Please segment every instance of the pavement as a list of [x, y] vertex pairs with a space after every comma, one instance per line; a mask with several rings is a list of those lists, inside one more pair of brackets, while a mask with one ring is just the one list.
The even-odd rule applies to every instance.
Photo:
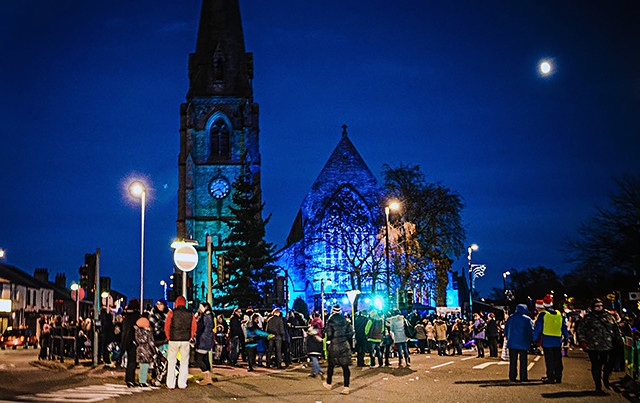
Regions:
[[[90, 384], [124, 384], [125, 369], [121, 367], [113, 368], [103, 364], [93, 367], [92, 362], [83, 360], [76, 366], [71, 358], [62, 363], [55, 361], [29, 361], [28, 365], [32, 371], [37, 368], [41, 368], [43, 372], [35, 371], [45, 377], [49, 374], [54, 374], [57, 380], [51, 379], [50, 386], [63, 383], [67, 384], [69, 380], [84, 378]], [[248, 372], [246, 366], [235, 367], [226, 365], [214, 365], [212, 369], [212, 379], [216, 382], [234, 381], [241, 382], [250, 382], [251, 377], [259, 377], [274, 373], [283, 373], [296, 372], [306, 374], [309, 370], [307, 362], [295, 363], [284, 369], [276, 369], [259, 367], [253, 372]], [[612, 380], [613, 392], [627, 401], [640, 402], [639, 383], [621, 373], [622, 372], [613, 373]], [[544, 398], [553, 398], [560, 401], [575, 399], [578, 395], [584, 401], [590, 397], [571, 392], [569, 397], [565, 396], [568, 392], [564, 391], [551, 393], [545, 391]], [[582, 351], [576, 351], [574, 357], [578, 356], [582, 357], [579, 362], [572, 363], [571, 365], [578, 365], [583, 368], [580, 372], [585, 378], [583, 383], [591, 386], [590, 375], [584, 366], [588, 361]], [[353, 366], [351, 375], [355, 379], [370, 375], [376, 371], [369, 371]], [[198, 368], [189, 368], [189, 384], [203, 378], [201, 372]], [[487, 380], [474, 380], [473, 382], [487, 383]], [[27, 390], [20, 392], [16, 390], [17, 394], [25, 393]], [[355, 381], [356, 385], [365, 381]], [[488, 363], [492, 360], [482, 360]], [[563, 385], [566, 389], [569, 385]], [[244, 380], [240, 378], [250, 378]], [[31, 373], [31, 377], [35, 376]]]
[[[91, 378], [109, 378], [115, 381], [120, 379], [124, 384], [125, 370], [122, 366], [113, 367], [109, 365], [99, 364], [94, 368], [92, 361], [88, 360], [80, 360], [78, 365], [74, 365], [73, 359], [67, 359], [63, 364], [58, 361], [44, 360], [31, 361], [29, 364], [35, 367], [39, 367], [43, 369], [62, 372], [67, 371], [71, 374], [78, 375], [83, 374]], [[308, 365], [305, 361], [300, 363], [292, 363], [290, 366], [279, 369], [272, 368], [258, 367], [252, 372], [248, 372], [246, 366], [212, 365], [212, 379], [214, 382], [227, 380], [231, 378], [259, 376], [269, 373], [275, 373], [284, 371], [299, 370], [306, 369]], [[202, 374], [199, 368], [189, 367], [189, 381], [195, 381], [202, 379]]]

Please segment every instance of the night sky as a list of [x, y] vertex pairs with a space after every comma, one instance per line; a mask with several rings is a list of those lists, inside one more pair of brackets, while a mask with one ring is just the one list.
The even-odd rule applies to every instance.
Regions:
[[[502, 284], [502, 271], [544, 265], [562, 274], [571, 269], [560, 250], [563, 241], [607, 202], [617, 176], [640, 171], [640, 3], [633, 1], [453, 1], [449, 2], [403, 1], [240, 1], [247, 50], [255, 54], [254, 96], [260, 107], [262, 183], [266, 214], [274, 214], [267, 228], [267, 239], [282, 247], [301, 202], [339, 140], [343, 124], [347, 124], [350, 138], [378, 179], [384, 163], [419, 165], [429, 181], [442, 184], [463, 195], [467, 243], [481, 246], [472, 259], [487, 266], [486, 276], [476, 282], [482, 296]], [[4, 3], [0, 27], [0, 118], [3, 123], [0, 151], [0, 247], [7, 252], [6, 261], [33, 275], [34, 267], [48, 267], [52, 281], [56, 273], [66, 273], [69, 282], [76, 279], [85, 254], [101, 249], [101, 274], [112, 278], [112, 288], [134, 298], [140, 295], [140, 204], [127, 196], [128, 179], [142, 174], [151, 184], [146, 216], [145, 253], [145, 297], [157, 299], [162, 295], [161, 279], [167, 279], [173, 270], [171, 242], [176, 234], [179, 137], [179, 108], [188, 90], [187, 57], [194, 50], [201, 1], [64, 1], [34, 0]], [[547, 77], [539, 75], [538, 63], [548, 57], [555, 67]], [[454, 270], [466, 267], [466, 253], [454, 265]]]

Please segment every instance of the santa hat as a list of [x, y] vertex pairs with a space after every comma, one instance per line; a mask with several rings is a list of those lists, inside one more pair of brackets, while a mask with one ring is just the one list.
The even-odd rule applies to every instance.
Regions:
[[336, 305], [332, 307], [331, 314], [341, 314], [341, 310], [340, 306]]
[[536, 309], [543, 309], [544, 307], [544, 305], [543, 300], [537, 300], [536, 299], [535, 304]]
[[551, 307], [553, 304], [553, 299], [551, 295], [547, 293], [543, 299], [543, 303], [545, 308]]

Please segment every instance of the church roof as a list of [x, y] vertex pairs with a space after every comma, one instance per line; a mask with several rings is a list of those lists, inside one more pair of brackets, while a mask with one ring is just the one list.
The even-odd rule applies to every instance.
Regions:
[[348, 186], [357, 191], [368, 204], [372, 212], [372, 217], [377, 217], [381, 214], [377, 211], [382, 193], [382, 190], [374, 176], [349, 138], [346, 128], [344, 124], [341, 138], [337, 145], [314, 182], [303, 202], [287, 239], [287, 246], [303, 238], [304, 227], [310, 222], [314, 222], [317, 214], [323, 214], [326, 206], [333, 195], [342, 187]]

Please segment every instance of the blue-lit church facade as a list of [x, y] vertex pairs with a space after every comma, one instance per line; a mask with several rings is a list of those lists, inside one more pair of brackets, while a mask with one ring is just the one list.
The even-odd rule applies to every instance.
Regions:
[[[350, 140], [345, 125], [340, 140], [303, 201], [290, 231], [285, 248], [281, 250], [278, 263], [288, 281], [288, 302], [290, 307], [297, 298], [302, 298], [311, 309], [318, 310], [322, 304], [322, 290], [324, 286], [324, 299], [325, 309], [334, 304], [340, 304], [347, 310], [350, 306], [346, 291], [356, 289], [362, 291], [358, 305], [360, 309], [387, 309], [398, 302], [387, 300], [387, 295], [397, 296], [397, 285], [392, 266], [390, 281], [391, 290], [386, 290], [385, 227], [384, 207], [387, 202], [382, 188]], [[422, 306], [435, 306], [433, 287], [427, 287], [427, 283], [411, 285], [415, 303]], [[457, 291], [451, 277], [447, 291], [447, 306], [458, 306]]]

